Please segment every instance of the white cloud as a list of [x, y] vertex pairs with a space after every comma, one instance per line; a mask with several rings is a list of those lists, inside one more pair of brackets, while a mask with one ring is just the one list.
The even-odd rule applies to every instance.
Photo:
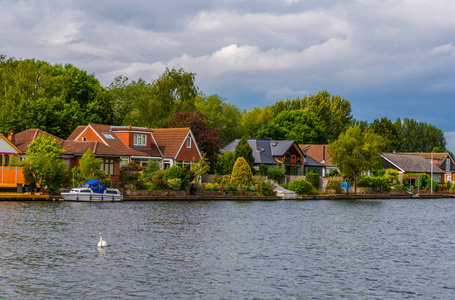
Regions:
[[435, 47], [431, 50], [431, 52], [434, 56], [435, 55], [443, 53], [448, 53], [454, 55], [455, 53], [455, 47], [453, 44], [453, 42], [446, 44]]
[[412, 0], [394, 1], [360, 0], [332, 1], [328, 0], [236, 1], [175, 1], [171, 3], [142, 1], [125, 2], [114, 0], [106, 1], [68, 0], [63, 2], [30, 0], [26, 1], [3, 1], [0, 13], [0, 37], [3, 54], [16, 57], [41, 59], [56, 63], [71, 63], [96, 75], [104, 85], [108, 85], [117, 75], [125, 75], [134, 81], [140, 77], [149, 80], [158, 77], [166, 67], [174, 67], [197, 73], [197, 83], [214, 91], [218, 88], [230, 92], [233, 99], [243, 97], [238, 93], [251, 93], [265, 101], [273, 101], [275, 97], [294, 97], [324, 89], [334, 93], [364, 95], [358, 102], [372, 112], [388, 105], [370, 102], [370, 96], [390, 94], [395, 100], [392, 106], [405, 101], [397, 101], [397, 95], [434, 94], [454, 93], [455, 41], [455, 0]]

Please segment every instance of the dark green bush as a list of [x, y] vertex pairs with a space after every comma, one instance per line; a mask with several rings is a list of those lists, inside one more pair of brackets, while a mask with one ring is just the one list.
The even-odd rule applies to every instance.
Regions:
[[177, 179], [175, 178], [181, 179], [182, 183], [182, 184], [181, 188], [186, 190], [189, 186], [189, 184], [191, 180], [191, 176], [188, 171], [184, 170], [180, 167], [176, 165], [174, 165], [165, 171], [163, 178], [166, 182], [170, 179]]
[[279, 164], [281, 165], [275, 165], [267, 169], [267, 175], [268, 179], [276, 181], [279, 183], [283, 182], [285, 175], [286, 170], [284, 166], [285, 165]]
[[260, 164], [259, 167], [259, 174], [262, 175], [267, 175], [267, 168], [264, 164]]
[[261, 193], [265, 196], [273, 196], [275, 192], [274, 191], [274, 183], [269, 181], [261, 181], [259, 184], [261, 191]]
[[128, 182], [133, 181], [138, 181], [139, 179], [140, 177], [141, 179], [141, 173], [137, 172], [138, 173], [133, 173], [126, 177], [126, 181]]
[[299, 179], [301, 180], [296, 180], [292, 181], [289, 185], [289, 189], [296, 192], [297, 194], [302, 195], [308, 195], [312, 193], [314, 189], [313, 185], [307, 181], [303, 179]]
[[316, 189], [320, 188], [319, 187], [319, 175], [316, 173], [310, 172], [305, 176], [305, 180], [312, 184], [312, 186]]

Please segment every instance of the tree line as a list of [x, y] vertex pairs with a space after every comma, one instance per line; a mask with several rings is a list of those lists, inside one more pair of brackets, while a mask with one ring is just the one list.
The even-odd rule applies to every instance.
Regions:
[[35, 59], [17, 59], [0, 54], [0, 132], [6, 135], [11, 130], [18, 132], [31, 128], [38, 128], [65, 139], [79, 125], [85, 125], [89, 123], [141, 126], [152, 128], [190, 126], [195, 134], [201, 149], [207, 153], [207, 157], [210, 161], [214, 160], [221, 146], [244, 136], [255, 138], [288, 139], [294, 140], [300, 144], [323, 144], [333, 142], [350, 127], [358, 126], [364, 131], [370, 131], [383, 137], [387, 142], [386, 151], [423, 152], [446, 150], [446, 142], [443, 131], [430, 124], [406, 118], [393, 122], [386, 117], [370, 122], [360, 121], [353, 119], [350, 101], [338, 95], [332, 95], [327, 91], [321, 91], [314, 95], [293, 99], [280, 100], [271, 105], [242, 110], [219, 95], [205, 95], [195, 84], [196, 74], [180, 69], [166, 69], [162, 75], [149, 82], [143, 79], [130, 81], [126, 76], [118, 76], [108, 87], [103, 87], [95, 76], [70, 64], [53, 64]]

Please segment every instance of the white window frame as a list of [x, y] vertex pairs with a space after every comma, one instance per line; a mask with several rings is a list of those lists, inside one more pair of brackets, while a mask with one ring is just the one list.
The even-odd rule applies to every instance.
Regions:
[[187, 149], [191, 149], [191, 137], [187, 137], [186, 146]]
[[451, 182], [452, 180], [452, 174], [445, 174], [445, 181], [447, 182]]
[[147, 136], [144, 134], [134, 134], [134, 146], [146, 146], [147, 140]]

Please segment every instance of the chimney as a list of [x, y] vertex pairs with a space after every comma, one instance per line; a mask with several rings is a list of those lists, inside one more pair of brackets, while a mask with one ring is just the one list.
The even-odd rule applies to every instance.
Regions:
[[10, 135], [9, 133], [8, 140], [13, 144], [15, 144], [15, 135], [13, 130], [10, 130]]

